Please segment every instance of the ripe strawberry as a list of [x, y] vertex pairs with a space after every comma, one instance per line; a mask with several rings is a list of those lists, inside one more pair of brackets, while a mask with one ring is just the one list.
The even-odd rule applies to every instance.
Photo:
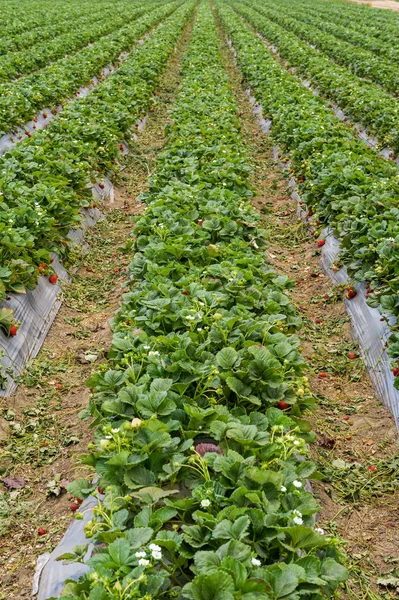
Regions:
[[69, 507], [71, 511], [72, 512], [76, 512], [78, 510], [79, 506], [76, 502], [72, 502]]
[[124, 147], [122, 143], [120, 144], [119, 145], [119, 149], [123, 152], [124, 151]]
[[28, 137], [31, 137], [31, 133], [27, 131], [25, 131], [25, 135]]
[[314, 321], [318, 324], [322, 324], [323, 323], [322, 319], [318, 318]]
[[99, 186], [101, 189], [104, 189], [104, 184], [102, 183], [100, 183]]
[[291, 255], [295, 255], [295, 252], [293, 251], [290, 252]]
[[345, 420], [349, 420], [350, 416], [349, 418], [349, 415], [346, 415], [342, 418]]
[[372, 465], [368, 467], [368, 470], [372, 472], [376, 470], [376, 465]]
[[10, 330], [10, 335], [13, 336], [13, 337], [17, 335], [17, 331], [18, 331], [17, 327], [15, 325], [11, 325]]
[[308, 211], [307, 216], [309, 217], [313, 216], [313, 215], [312, 211]]
[[95, 202], [92, 206], [93, 209], [97, 207], [97, 205]]
[[55, 274], [52, 274], [49, 278], [49, 282], [52, 284], [56, 284], [58, 279], [58, 275], [54, 273]]
[[63, 389], [63, 385], [59, 383], [58, 385], [57, 383], [57, 388], [58, 390], [62, 390]]
[[53, 263], [54, 262], [54, 258], [51, 258], [50, 261], [50, 263]]
[[394, 377], [397, 377], [399, 374], [399, 368], [397, 367], [395, 367], [392, 372], [393, 372]]
[[348, 352], [347, 356], [349, 359], [353, 359], [357, 358], [357, 355], [353, 352]]
[[47, 534], [47, 530], [46, 530], [41, 527], [39, 527], [38, 530], [38, 535], [41, 536], [45, 535]]
[[104, 491], [99, 487], [98, 486], [97, 490], [99, 494], [104, 495]]
[[81, 505], [83, 503], [83, 499], [79, 498], [75, 498], [75, 502], [79, 505]]
[[356, 290], [351, 286], [347, 286], [349, 287], [346, 287], [347, 292], [346, 297], [347, 299], [351, 299], [355, 297], [357, 294]]
[[279, 401], [278, 403], [277, 401], [277, 407], [282, 410], [285, 410], [289, 408], [289, 404], [283, 401]]
[[43, 264], [40, 264], [38, 268], [40, 274], [43, 270], [45, 270], [47, 266], [47, 264], [45, 263], [41, 263]]
[[325, 240], [321, 239], [323, 240], [318, 240], [317, 245], [319, 247], [321, 247], [325, 245]]
[[198, 221], [198, 225], [201, 227], [202, 227], [204, 220], [202, 220], [202, 219]]
[[321, 378], [325, 378], [327, 377], [326, 373], [322, 372], [318, 374], [318, 377]]
[[190, 295], [189, 294], [189, 292], [187, 291], [182, 291], [182, 294], [186, 296]]

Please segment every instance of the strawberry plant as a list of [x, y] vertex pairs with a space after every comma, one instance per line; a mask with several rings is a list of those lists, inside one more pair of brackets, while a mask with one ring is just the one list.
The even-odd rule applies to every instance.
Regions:
[[[97, 472], [97, 481], [77, 480], [67, 487], [74, 498], [96, 494], [100, 499], [84, 532], [98, 548], [87, 563], [92, 569], [78, 581], [68, 581], [61, 596], [67, 600], [147, 598], [259, 600], [332, 597], [337, 586], [347, 577], [334, 541], [315, 525], [316, 501], [305, 488], [306, 478], [317, 477], [314, 464], [306, 459], [307, 443], [315, 438], [302, 413], [313, 405], [295, 332], [301, 325], [286, 293], [293, 283], [286, 277], [276, 275], [264, 259], [264, 235], [259, 215], [250, 204], [254, 192], [248, 182], [250, 171], [240, 136], [238, 112], [221, 60], [219, 42], [210, 3], [204, 1], [199, 7], [190, 45], [182, 66], [182, 87], [174, 108], [167, 143], [147, 188], [140, 197], [148, 208], [136, 223], [134, 242], [126, 247], [132, 253], [130, 285], [113, 323], [114, 334], [108, 364], [93, 375], [89, 383], [93, 392], [86, 416], [95, 418], [96, 430], [89, 454], [82, 459]], [[86, 544], [59, 558], [68, 562], [84, 562]]]
[[[397, 166], [379, 157], [352, 134], [351, 130], [336, 118], [323, 100], [304, 88], [296, 76], [288, 72], [280, 65], [258, 37], [250, 30], [230, 7], [217, 1], [218, 12], [237, 53], [237, 60], [247, 83], [262, 106], [265, 114], [272, 119], [271, 135], [290, 159], [292, 169], [298, 179], [305, 178], [299, 187], [303, 202], [309, 207], [318, 221], [330, 226], [341, 243], [341, 250], [337, 262], [345, 265], [351, 277], [357, 282], [368, 281], [368, 303], [394, 315], [399, 316], [398, 247], [399, 236], [396, 201], [398, 190]], [[395, 361], [399, 356], [399, 347], [396, 336], [391, 335], [389, 353]], [[345, 295], [350, 301], [357, 295], [353, 285]], [[399, 381], [395, 379], [395, 386], [399, 386]]]
[[151, 96], [164, 66], [173, 49], [176, 38], [193, 8], [193, 3], [184, 4], [174, 12], [176, 2], [156, 10], [141, 26], [145, 30], [154, 25], [166, 14], [173, 13], [147, 41], [130, 54], [124, 65], [88, 96], [69, 105], [58, 118], [51, 122], [47, 129], [35, 132], [32, 137], [17, 145], [0, 158], [1, 168], [5, 174], [2, 183], [2, 200], [0, 204], [0, 230], [2, 234], [0, 245], [0, 300], [4, 298], [7, 290], [21, 292], [35, 287], [40, 273], [37, 266], [50, 263], [50, 251], [64, 255], [68, 253], [67, 236], [69, 228], [81, 224], [80, 207], [89, 203], [92, 182], [96, 180], [99, 172], [109, 174], [119, 168], [122, 156], [119, 147], [120, 140], [130, 135], [130, 129], [139, 116], [151, 105]]

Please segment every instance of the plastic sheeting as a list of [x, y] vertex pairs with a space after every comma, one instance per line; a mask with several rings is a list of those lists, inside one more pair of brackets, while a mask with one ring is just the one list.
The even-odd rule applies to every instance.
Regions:
[[[361, 283], [355, 286], [357, 294], [352, 300], [344, 299], [346, 309], [351, 318], [352, 332], [354, 339], [358, 342], [360, 351], [376, 392], [386, 407], [390, 410], [394, 417], [396, 425], [399, 431], [399, 390], [394, 388], [394, 377], [391, 369], [390, 360], [386, 350], [386, 344], [391, 332], [389, 326], [395, 323], [394, 316], [388, 321], [382, 320], [380, 311], [367, 305], [365, 284]], [[323, 230], [323, 236], [325, 243], [321, 251], [321, 265], [324, 271], [336, 285], [344, 283], [349, 280], [348, 274], [345, 268], [335, 271], [331, 268], [340, 248], [339, 242], [329, 230]], [[263, 117], [261, 106], [251, 94], [249, 87], [246, 92], [253, 107], [253, 112], [257, 117], [262, 131], [269, 136], [272, 124], [271, 120]], [[292, 191], [291, 198], [297, 202], [298, 216], [306, 221], [306, 214], [299, 203], [301, 199], [296, 189], [296, 180], [292, 178], [289, 185]], [[273, 151], [274, 157], [281, 169], [286, 170], [289, 166], [289, 161], [283, 162], [278, 147], [274, 146]]]
[[[37, 593], [37, 600], [46, 600], [51, 597], [59, 597], [65, 585], [65, 579], [71, 579], [77, 580], [82, 575], [90, 569], [86, 565], [78, 563], [66, 564], [61, 561], [57, 561], [58, 557], [66, 553], [71, 553], [76, 545], [88, 543], [84, 533], [84, 527], [93, 517], [92, 510], [97, 503], [97, 499], [91, 496], [82, 503], [79, 511], [84, 517], [80, 520], [74, 519], [64, 535], [61, 541], [52, 553], [42, 555], [38, 558], [35, 576], [33, 581], [32, 594], [34, 597]], [[85, 559], [86, 560], [90, 557], [93, 550], [93, 544], [89, 544]]]
[[[352, 122], [352, 128], [356, 131], [359, 138], [363, 141], [371, 148], [376, 151], [387, 160], [391, 160], [399, 165], [399, 157], [395, 157], [395, 153], [392, 149], [385, 147], [381, 149], [378, 139], [370, 135], [365, 127], [360, 123]], [[298, 67], [290, 67], [287, 70], [298, 78], [304, 87], [317, 96], [323, 97], [323, 95], [317, 88], [312, 86], [312, 84], [309, 80], [301, 78], [298, 74]], [[277, 59], [283, 63], [284, 61], [279, 54], [278, 49], [267, 41], [262, 35], [258, 33], [257, 36], [268, 48]], [[336, 117], [343, 121], [346, 120], [351, 120], [351, 116], [346, 114], [338, 105], [332, 103], [331, 107]], [[309, 44], [314, 49], [315, 49], [315, 45]]]
[[[17, 380], [24, 368], [26, 363], [34, 358], [38, 353], [62, 303], [59, 297], [62, 283], [69, 280], [69, 276], [56, 255], [53, 254], [54, 261], [52, 265], [61, 283], [51, 284], [47, 277], [40, 277], [37, 286], [33, 291], [29, 290], [24, 294], [10, 293], [0, 307], [13, 309], [15, 318], [21, 324], [15, 337], [7, 337], [2, 330], [0, 334], [0, 352], [5, 352], [0, 361], [0, 366], [7, 377], [7, 384], [4, 390], [0, 390], [0, 396], [8, 396], [14, 393], [18, 385]], [[68, 237], [77, 244], [81, 244], [84, 237], [84, 232], [87, 228], [96, 224], [104, 215], [96, 208], [82, 211], [82, 225], [80, 229], [70, 230]], [[109, 179], [105, 179], [103, 190], [97, 183], [93, 189], [93, 195], [97, 201], [112, 200], [113, 196], [113, 186]]]

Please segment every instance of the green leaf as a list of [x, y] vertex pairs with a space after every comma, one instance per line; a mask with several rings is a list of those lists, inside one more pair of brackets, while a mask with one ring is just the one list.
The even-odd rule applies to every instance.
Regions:
[[80, 499], [86, 498], [96, 487], [86, 479], [80, 479], [69, 483], [66, 487], [67, 491], [74, 497]]
[[209, 573], [212, 571], [217, 569], [221, 565], [221, 561], [215, 552], [209, 551], [197, 551], [194, 557], [194, 562], [198, 573]]
[[217, 353], [216, 358], [217, 364], [222, 368], [226, 370], [230, 370], [235, 364], [238, 358], [238, 354], [234, 348], [230, 347], [226, 347]]
[[221, 570], [217, 570], [209, 575], [201, 574], [195, 577], [191, 585], [192, 598], [195, 600], [234, 600], [234, 584], [230, 575]]
[[152, 527], [136, 527], [132, 529], [129, 529], [126, 533], [127, 538], [130, 544], [131, 548], [136, 549], [141, 547], [145, 545], [152, 538], [154, 533]]
[[116, 565], [121, 567], [127, 564], [129, 560], [130, 554], [130, 546], [129, 541], [123, 538], [118, 538], [108, 546], [108, 552], [110, 556]]

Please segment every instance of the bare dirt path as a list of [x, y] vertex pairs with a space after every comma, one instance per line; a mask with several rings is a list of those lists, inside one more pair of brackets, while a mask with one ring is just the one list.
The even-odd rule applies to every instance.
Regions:
[[[80, 420], [78, 415], [87, 405], [89, 393], [86, 383], [91, 373], [104, 359], [111, 340], [110, 320], [119, 306], [127, 276], [126, 270], [131, 256], [122, 250], [134, 230], [134, 220], [145, 208], [134, 200], [145, 184], [165, 143], [164, 131], [180, 80], [180, 65], [188, 44], [192, 26], [192, 20], [186, 28], [160, 82], [153, 109], [147, 118], [147, 125], [130, 151], [127, 168], [122, 172], [113, 205], [106, 208], [106, 219], [88, 232], [84, 252], [76, 255], [73, 282], [64, 289], [64, 303], [38, 357], [24, 374], [22, 383], [14, 397], [0, 400], [0, 480], [8, 476], [11, 488], [0, 481], [0, 600], [18, 600], [31, 597], [32, 579], [38, 555], [49, 552], [57, 545], [71, 519], [70, 505], [72, 498], [64, 489], [65, 483], [83, 475], [83, 467], [78, 464], [80, 454], [86, 452], [91, 438], [89, 422]], [[20, 489], [11, 489], [17, 478], [22, 478], [24, 483]], [[43, 528], [45, 533], [40, 535], [38, 529]]]
[[394, 0], [349, 0], [358, 4], [365, 4], [374, 8], [385, 9], [391, 10], [395, 12], [399, 12], [399, 3]]
[[350, 321], [342, 301], [343, 288], [334, 288], [329, 278], [323, 274], [319, 264], [320, 253], [309, 231], [296, 216], [296, 208], [287, 191], [288, 181], [274, 162], [270, 139], [261, 133], [246, 95], [241, 86], [241, 77], [226, 46], [224, 54], [226, 65], [240, 110], [242, 129], [254, 171], [253, 182], [258, 194], [254, 202], [256, 207], [264, 216], [264, 223], [269, 233], [268, 261], [279, 271], [297, 281], [291, 297], [303, 321], [303, 329], [300, 333], [303, 353], [310, 366], [309, 375], [312, 389], [318, 402], [318, 409], [311, 419], [318, 438], [312, 449], [312, 453], [324, 477], [324, 482], [311, 483], [320, 505], [320, 526], [338, 536], [341, 549], [346, 555], [352, 578], [339, 597], [351, 600], [378, 600], [395, 598], [395, 587], [377, 586], [377, 579], [386, 573], [395, 577], [395, 562], [399, 554], [399, 463], [398, 434], [392, 416], [376, 396], [361, 358], [350, 359], [347, 353], [359, 354], [351, 336]]

